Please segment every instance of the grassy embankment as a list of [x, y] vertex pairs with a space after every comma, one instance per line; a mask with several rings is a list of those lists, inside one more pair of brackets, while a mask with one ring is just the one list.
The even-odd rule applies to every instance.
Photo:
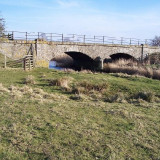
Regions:
[[69, 72], [57, 71], [39, 68], [29, 72], [25, 72], [21, 70], [8, 70], [0, 69], [0, 102], [0, 159], [34, 159], [38, 160], [43, 159], [88, 159], [133, 160], [156, 160], [160, 159], [160, 81], [136, 76], [129, 76], [122, 74], [100, 74]]

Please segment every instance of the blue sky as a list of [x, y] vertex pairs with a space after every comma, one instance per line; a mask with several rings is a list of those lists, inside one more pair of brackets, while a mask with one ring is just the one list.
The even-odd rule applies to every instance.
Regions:
[[146, 38], [152, 38], [156, 35], [160, 35], [160, 0], [0, 0], [0, 10], [1, 14], [6, 20], [7, 30], [26, 31], [31, 32], [31, 31], [36, 32], [40, 31], [50, 33], [64, 33], [68, 34], [73, 33], [77, 34], [98, 35], [102, 35], [120, 37], [129, 37], [145, 39]]

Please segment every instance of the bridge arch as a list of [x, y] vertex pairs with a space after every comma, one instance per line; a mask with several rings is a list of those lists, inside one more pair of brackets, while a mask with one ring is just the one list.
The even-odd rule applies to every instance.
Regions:
[[86, 69], [90, 69], [93, 70], [95, 66], [95, 61], [89, 56], [84, 53], [75, 51], [68, 51], [64, 53], [66, 54], [71, 57], [72, 57], [72, 58], [74, 62], [74, 66], [76, 70]]
[[116, 53], [111, 55], [110, 56], [113, 61], [115, 61], [121, 59], [130, 60], [128, 59], [135, 60], [137, 59], [129, 54], [125, 53]]
[[95, 63], [94, 59], [91, 58], [91, 57], [84, 53], [75, 51], [68, 51], [64, 53], [66, 54], [72, 58], [74, 62], [74, 65], [75, 69], [79, 70], [84, 69], [92, 69], [92, 71], [95, 67]]

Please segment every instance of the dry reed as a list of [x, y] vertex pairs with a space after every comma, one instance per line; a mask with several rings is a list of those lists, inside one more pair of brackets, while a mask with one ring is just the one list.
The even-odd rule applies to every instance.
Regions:
[[108, 73], [122, 73], [130, 75], [138, 75], [146, 77], [160, 80], [160, 70], [156, 70], [151, 68], [144, 65], [139, 64], [138, 62], [134, 62], [131, 60], [119, 60], [113, 63], [108, 63], [104, 65], [104, 71]]

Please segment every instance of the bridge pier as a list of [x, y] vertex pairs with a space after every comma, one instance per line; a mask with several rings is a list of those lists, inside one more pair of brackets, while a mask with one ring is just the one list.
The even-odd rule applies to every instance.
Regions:
[[100, 57], [97, 57], [95, 60], [97, 68], [96, 66], [96, 70], [103, 70], [104, 66], [104, 59]]

